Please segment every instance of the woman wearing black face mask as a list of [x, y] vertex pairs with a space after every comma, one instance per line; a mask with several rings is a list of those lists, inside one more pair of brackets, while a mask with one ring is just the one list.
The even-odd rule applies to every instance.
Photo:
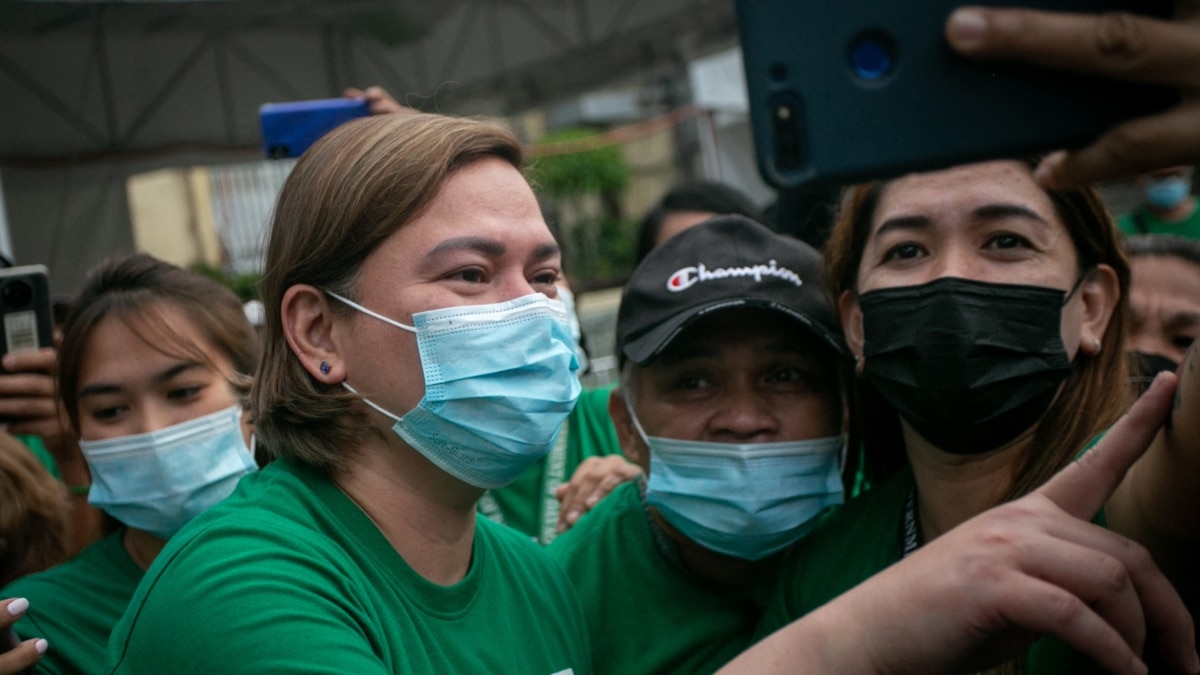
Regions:
[[[826, 251], [828, 269], [850, 349], [857, 362], [859, 394], [852, 427], [862, 446], [873, 488], [812, 535], [762, 633], [819, 606], [981, 511], [1031, 491], [1068, 463], [1115, 422], [1132, 399], [1124, 353], [1129, 273], [1111, 218], [1093, 191], [1046, 192], [1034, 181], [1029, 164], [999, 160], [860, 186], [849, 191]], [[1171, 430], [1163, 432], [1096, 518], [1103, 524], [1144, 544], [1178, 587], [1194, 567], [1200, 503], [1193, 482], [1200, 469], [1200, 421], [1177, 410]], [[1041, 640], [1019, 661], [1004, 667], [1007, 672], [1079, 672], [1078, 657], [1050, 640]], [[1195, 410], [1196, 376], [1185, 365], [1176, 406]]]

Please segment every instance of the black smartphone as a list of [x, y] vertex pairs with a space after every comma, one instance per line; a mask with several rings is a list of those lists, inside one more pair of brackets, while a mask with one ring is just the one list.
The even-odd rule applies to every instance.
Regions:
[[28, 265], [0, 269], [0, 320], [3, 330], [0, 342], [0, 356], [11, 352], [28, 351], [52, 346], [53, 322], [47, 268], [43, 265]]
[[[756, 152], [761, 173], [767, 182], [779, 188], [843, 184], [999, 157], [1024, 155], [1086, 144], [1117, 123], [1161, 111], [1179, 100], [1176, 91], [1167, 87], [1117, 83], [1110, 80], [1017, 65], [967, 60], [951, 50], [944, 37], [945, 20], [963, 0], [835, 0], [735, 0]], [[1019, 6], [1066, 12], [1126, 11], [1168, 17], [1173, 3], [1165, 0], [977, 0], [974, 5]]]
[[369, 104], [365, 99], [337, 98], [262, 104], [259, 110], [260, 125], [263, 139], [264, 154], [269, 158], [298, 157], [322, 136], [340, 124], [355, 118], [369, 115]]

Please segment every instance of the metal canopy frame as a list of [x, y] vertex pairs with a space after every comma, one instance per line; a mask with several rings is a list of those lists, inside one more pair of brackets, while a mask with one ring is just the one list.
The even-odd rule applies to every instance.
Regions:
[[683, 62], [707, 45], [724, 48], [737, 39], [731, 0], [229, 0], [202, 2], [61, 2], [0, 0], [0, 165], [22, 165], [167, 154], [185, 149], [258, 151], [257, 107], [263, 102], [339, 96], [344, 87], [382, 84], [401, 101], [418, 108], [465, 114], [508, 115], [612, 83], [653, 80], [664, 72], [681, 72]]

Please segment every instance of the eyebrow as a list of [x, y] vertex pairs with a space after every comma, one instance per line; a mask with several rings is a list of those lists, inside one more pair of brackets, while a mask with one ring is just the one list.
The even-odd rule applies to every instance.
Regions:
[[[481, 237], [459, 237], [443, 241], [429, 251], [428, 256], [435, 256], [445, 252], [465, 249], [476, 251], [491, 257], [499, 257], [507, 253], [507, 247], [502, 243], [498, 241]], [[549, 243], [539, 246], [533, 253], [533, 258], [538, 261], [561, 254], [561, 247], [556, 243]]]
[[[996, 220], [1012, 217], [1018, 217], [1030, 219], [1045, 225], [1049, 225], [1048, 221], [1035, 211], [1023, 205], [1011, 203], [994, 203], [984, 205], [973, 210], [972, 215], [973, 219], [988, 220]], [[876, 237], [893, 230], [901, 231], [922, 229], [930, 226], [933, 221], [925, 215], [904, 215], [885, 220], [875, 232]]]
[[[170, 367], [153, 377], [153, 381], [157, 384], [168, 382], [182, 373], [191, 369], [204, 367], [202, 363], [190, 361], [176, 364]], [[77, 395], [77, 400], [90, 396], [118, 393], [124, 389], [121, 385], [102, 382], [88, 385], [82, 388]]]
[[465, 249], [474, 250], [490, 256], [497, 257], [503, 255], [507, 249], [501, 242], [481, 237], [458, 237], [443, 241], [429, 251], [428, 255], [433, 256], [450, 251]]

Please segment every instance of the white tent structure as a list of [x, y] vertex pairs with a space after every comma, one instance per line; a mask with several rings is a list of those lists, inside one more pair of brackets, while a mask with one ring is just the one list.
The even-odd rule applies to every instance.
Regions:
[[56, 292], [69, 292], [85, 269], [107, 254], [132, 249], [125, 184], [129, 176], [159, 167], [228, 163], [260, 157], [257, 107], [264, 102], [335, 97], [346, 87], [380, 84], [414, 108], [462, 114], [509, 115], [558, 102], [601, 87], [635, 83], [662, 100], [648, 102], [653, 110], [678, 105], [680, 82], [686, 87], [688, 62], [737, 44], [732, 0], [287, 0], [99, 1], [0, 0], [0, 181], [7, 218], [0, 218], [0, 246], [8, 240], [18, 262], [42, 262], [50, 266]]

